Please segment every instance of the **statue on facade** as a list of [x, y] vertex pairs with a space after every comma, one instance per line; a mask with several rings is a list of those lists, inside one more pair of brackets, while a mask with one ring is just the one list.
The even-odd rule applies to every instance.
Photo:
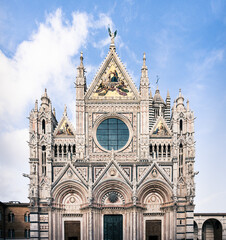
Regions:
[[114, 44], [114, 40], [117, 34], [117, 29], [114, 33], [112, 32], [111, 31], [109, 26], [108, 29], [109, 35], [111, 38], [111, 44], [115, 45]]

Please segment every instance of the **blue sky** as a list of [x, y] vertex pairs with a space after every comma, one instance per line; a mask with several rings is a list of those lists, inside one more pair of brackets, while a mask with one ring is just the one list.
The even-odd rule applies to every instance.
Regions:
[[225, 147], [226, 131], [223, 125], [226, 121], [226, 8], [226, 1], [216, 0], [187, 1], [183, 0], [174, 1], [137, 1], [133, 0], [115, 1], [77, 1], [73, 0], [61, 1], [27, 0], [17, 1], [0, 0], [0, 119], [1, 123], [0, 138], [0, 162], [1, 172], [0, 201], [14, 200], [27, 201], [28, 187], [28, 180], [22, 177], [23, 172], [29, 173], [27, 144], [28, 136], [28, 117], [36, 99], [40, 100], [41, 95], [46, 87], [56, 111], [58, 122], [62, 116], [64, 104], [68, 105], [68, 114], [73, 123], [75, 118], [75, 93], [74, 84], [80, 51], [84, 52], [84, 61], [87, 71], [87, 83], [91, 82], [100, 65], [107, 54], [110, 41], [107, 30], [109, 24], [113, 30], [117, 29], [116, 49], [137, 87], [139, 83], [143, 52], [146, 52], [152, 94], [155, 90], [156, 74], [160, 77], [159, 86], [162, 97], [165, 98], [168, 88], [170, 93], [172, 102], [178, 95], [180, 87], [185, 98], [190, 100], [190, 108], [195, 112], [196, 170], [200, 172], [196, 179], [196, 212], [226, 212], [226, 190], [225, 186], [226, 158], [224, 151]]

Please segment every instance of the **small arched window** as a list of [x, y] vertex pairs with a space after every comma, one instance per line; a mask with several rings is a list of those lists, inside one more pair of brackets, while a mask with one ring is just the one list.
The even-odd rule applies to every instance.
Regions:
[[77, 153], [76, 152], [76, 147], [74, 143], [73, 148], [73, 154]]
[[155, 143], [154, 150], [155, 156], [153, 157], [157, 158], [157, 154], [158, 156], [157, 151], [157, 145]]
[[182, 143], [180, 143], [179, 148], [179, 176], [182, 176], [183, 174], [183, 147]]
[[59, 155], [61, 158], [62, 154], [62, 145], [60, 143], [59, 150]]
[[26, 238], [30, 238], [30, 229], [25, 229], [24, 234], [25, 239]]
[[55, 143], [54, 152], [54, 156], [57, 157], [57, 145]]
[[67, 150], [66, 143], [63, 148], [64, 154], [64, 156], [66, 156]]
[[183, 120], [181, 118], [179, 123], [180, 127], [180, 134], [183, 130]]
[[159, 157], [162, 157], [162, 147], [159, 143], [159, 150], [158, 148], [159, 152]]
[[166, 145], [164, 143], [163, 148], [163, 157], [166, 157]]
[[45, 177], [46, 173], [46, 146], [42, 146], [42, 175], [44, 175]]
[[169, 143], [168, 145], [168, 157], [172, 156], [171, 155], [171, 148]]
[[71, 152], [71, 145], [69, 143], [68, 148], [68, 152]]
[[14, 222], [14, 213], [12, 212], [11, 211], [8, 215], [8, 222]]
[[8, 229], [8, 238], [15, 238], [15, 233], [14, 229]]
[[42, 121], [42, 133], [44, 133], [45, 135], [46, 131], [46, 126], [44, 118]]
[[29, 212], [26, 212], [24, 215], [24, 222], [30, 222], [30, 216]]
[[149, 153], [152, 157], [153, 155], [153, 148], [151, 143], [149, 149]]

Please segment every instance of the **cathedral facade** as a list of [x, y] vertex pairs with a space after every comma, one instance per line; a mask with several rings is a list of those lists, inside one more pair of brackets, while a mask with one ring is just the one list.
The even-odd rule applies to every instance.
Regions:
[[77, 69], [76, 86], [76, 119], [75, 128], [68, 118], [66, 106], [60, 122], [56, 120], [55, 111], [46, 90], [41, 99], [41, 105], [36, 104], [29, 117], [30, 125], [29, 133], [30, 161], [30, 185], [29, 189], [30, 209], [30, 239], [76, 240], [122, 240], [161, 240], [194, 239], [194, 207], [195, 187], [194, 178], [196, 174], [194, 170], [195, 154], [194, 129], [194, 114], [189, 107], [189, 101], [185, 104], [181, 91], [172, 105], [169, 91], [164, 101], [158, 88], [152, 93], [149, 88], [149, 80], [145, 53], [143, 59], [139, 88], [138, 90], [117, 54], [114, 42], [114, 35], [112, 37], [109, 51], [88, 89], [86, 84], [85, 69], [83, 62], [83, 55], [80, 56], [80, 64]]

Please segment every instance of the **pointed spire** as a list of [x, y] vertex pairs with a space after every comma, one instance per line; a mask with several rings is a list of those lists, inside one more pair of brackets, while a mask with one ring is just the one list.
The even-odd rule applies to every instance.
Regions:
[[50, 101], [50, 100], [47, 94], [47, 90], [46, 87], [43, 96], [42, 94], [41, 101], [41, 106], [45, 106], [44, 105], [48, 107], [49, 107]]
[[189, 102], [189, 100], [187, 100], [187, 111], [190, 111]]
[[38, 100], [36, 100], [35, 103], [35, 110], [37, 113], [38, 109]]
[[153, 98], [152, 93], [150, 88], [150, 91], [149, 98]]
[[182, 96], [181, 89], [179, 89], [179, 95], [176, 101], [178, 107], [179, 106], [181, 105], [184, 106], [184, 102], [183, 104], [184, 100], [184, 97]]
[[159, 87], [158, 89], [158, 85], [157, 84], [155, 94], [160, 94]]
[[63, 115], [66, 116], [67, 116], [67, 107], [65, 103], [64, 111]]
[[169, 90], [167, 90], [167, 98], [170, 98]]
[[146, 63], [146, 54], [144, 52], [143, 57], [143, 68], [147, 68]]
[[155, 103], [161, 103], [165, 104], [164, 100], [163, 99], [160, 94], [160, 92], [158, 86], [157, 84], [157, 86], [153, 100]]
[[56, 112], [54, 107], [53, 110], [53, 114], [56, 118]]
[[179, 97], [182, 97], [181, 90], [180, 88], [179, 91]]

